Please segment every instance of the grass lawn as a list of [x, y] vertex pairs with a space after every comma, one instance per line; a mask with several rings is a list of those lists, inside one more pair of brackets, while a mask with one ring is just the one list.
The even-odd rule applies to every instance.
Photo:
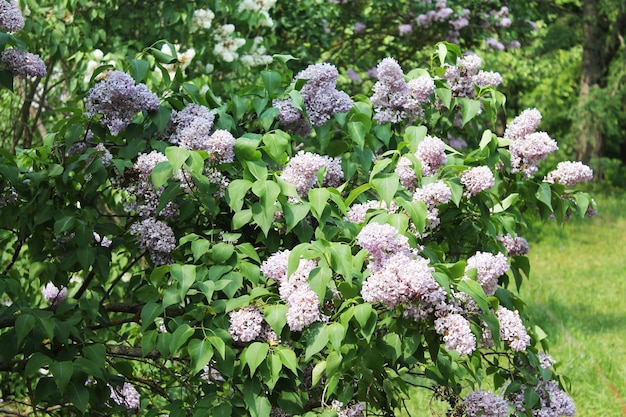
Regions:
[[573, 221], [564, 226], [548, 225], [542, 228], [537, 238], [530, 244], [531, 278], [522, 286], [521, 295], [528, 305], [528, 311], [534, 319], [550, 336], [552, 356], [559, 362], [558, 372], [570, 378], [572, 386], [571, 394], [576, 403], [579, 417], [626, 417], [626, 213], [624, 209], [626, 196], [597, 197], [600, 212], [597, 218]]

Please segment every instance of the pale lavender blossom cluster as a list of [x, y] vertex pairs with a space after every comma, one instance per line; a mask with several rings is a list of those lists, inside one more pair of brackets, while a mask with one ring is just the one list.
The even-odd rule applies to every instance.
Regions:
[[261, 263], [260, 269], [264, 276], [272, 279], [281, 284], [287, 277], [287, 273], [288, 261], [290, 253], [290, 250], [283, 250], [274, 253]]
[[[559, 387], [556, 381], [550, 380], [548, 381], [539, 381], [536, 387], [531, 387], [539, 397], [539, 408], [532, 409], [532, 415], [535, 417], [570, 417], [576, 415], [576, 407], [571, 397]], [[526, 415], [525, 400], [525, 396], [526, 386], [522, 386], [519, 391], [511, 395], [510, 400], [516, 405], [516, 412], [522, 415]]]
[[274, 100], [273, 104], [279, 111], [278, 121], [288, 129], [302, 136], [308, 136], [311, 131], [311, 126], [320, 126], [326, 123], [334, 114], [347, 112], [353, 107], [354, 103], [347, 93], [335, 89], [339, 73], [336, 67], [327, 63], [321, 63], [315, 65], [311, 65], [296, 75], [294, 83], [300, 80], [306, 80], [300, 91], [304, 103], [308, 122], [303, 116], [299, 109], [295, 108], [290, 99], [282, 100]]
[[240, 309], [231, 311], [229, 314], [230, 326], [228, 331], [234, 341], [244, 343], [256, 340], [261, 334], [264, 321], [263, 313], [261, 311], [258, 307], [251, 305]]
[[588, 166], [581, 162], [565, 161], [563, 162], [559, 162], [556, 169], [548, 173], [544, 180], [544, 181], [552, 183], [558, 183], [571, 187], [580, 183], [590, 181], [593, 179], [593, 170]]
[[370, 269], [374, 271], [382, 268], [387, 260], [394, 255], [399, 254], [411, 255], [411, 250], [409, 243], [408, 238], [400, 233], [396, 228], [388, 224], [370, 223], [362, 228], [357, 237], [357, 244], [366, 250], [371, 256], [371, 260]]
[[140, 394], [133, 385], [125, 381], [121, 387], [108, 384], [110, 391], [110, 397], [115, 403], [124, 407], [130, 410], [134, 410], [139, 408], [140, 404]]
[[135, 235], [138, 246], [140, 250], [147, 251], [152, 262], [157, 265], [164, 265], [172, 262], [172, 254], [176, 246], [176, 238], [173, 231], [169, 225], [162, 221], [149, 217], [131, 225], [129, 230], [131, 234]]
[[23, 29], [25, 23], [23, 16], [16, 0], [2, 0], [0, 3], [0, 29], [9, 32], [17, 32]]
[[476, 336], [471, 332], [470, 322], [460, 314], [452, 313], [436, 319], [434, 323], [436, 332], [443, 336], [446, 351], [456, 350], [460, 355], [471, 354], [476, 348]]
[[515, 351], [524, 351], [530, 344], [530, 338], [517, 310], [512, 311], [501, 305], [496, 313], [499, 322], [500, 330], [500, 338], [508, 343], [511, 348]]
[[422, 142], [418, 144], [416, 155], [422, 166], [422, 176], [428, 176], [435, 175], [440, 167], [445, 166], [447, 159], [445, 152], [445, 143], [440, 139], [436, 137], [427, 135]]
[[48, 282], [44, 287], [42, 291], [43, 296], [53, 307], [57, 306], [65, 300], [67, 296], [67, 290], [63, 285], [60, 289], [53, 284], [52, 282]]
[[423, 113], [422, 105], [428, 102], [435, 89], [434, 81], [429, 76], [425, 75], [406, 82], [401, 67], [394, 58], [388, 57], [380, 62], [376, 68], [376, 75], [378, 79], [373, 88], [374, 93], [370, 99], [375, 111], [374, 119], [381, 124], [389, 122], [396, 123], [404, 120], [412, 121]]
[[215, 114], [207, 107], [192, 103], [188, 105], [180, 111], [174, 110], [171, 116], [166, 135], [169, 142], [184, 148], [192, 150], [199, 150], [208, 148], [206, 143], [212, 129], [215, 117]]
[[465, 188], [464, 196], [469, 198], [478, 194], [481, 192], [489, 189], [495, 185], [495, 178], [493, 173], [488, 166], [480, 166], [467, 169], [461, 176], [461, 183]]
[[416, 189], [413, 195], [413, 201], [421, 201], [425, 203], [428, 211], [427, 221], [431, 229], [436, 228], [440, 223], [438, 206], [447, 203], [451, 200], [452, 196], [451, 188], [441, 180], [432, 183], [427, 184], [420, 188]]
[[502, 78], [500, 74], [493, 72], [488, 72], [480, 70], [482, 63], [482, 59], [476, 55], [471, 54], [457, 60], [456, 66], [448, 66], [443, 77], [448, 83], [454, 97], [475, 98], [475, 86], [483, 87], [496, 87], [502, 82]]
[[209, 151], [211, 161], [220, 164], [233, 162], [234, 158], [235, 137], [228, 131], [219, 129], [215, 131], [208, 139], [207, 147], [208, 153]]
[[550, 138], [546, 132], [535, 132], [541, 120], [541, 113], [536, 109], [527, 109], [514, 119], [507, 127], [504, 134], [504, 137], [513, 141], [509, 148], [511, 156], [511, 164], [512, 172], [522, 172], [528, 177], [538, 171], [538, 164], [550, 154], [557, 150], [558, 146], [556, 142]]
[[104, 79], [96, 84], [89, 92], [87, 99], [85, 116], [93, 117], [101, 113], [102, 117], [100, 123], [108, 128], [112, 135], [117, 135], [128, 125], [138, 112], [146, 110], [156, 110], [159, 106], [159, 98], [149, 90], [145, 84], [140, 83], [136, 85], [134, 79], [129, 75], [121, 71], [112, 71], [107, 73]]
[[[23, 51], [13, 48], [11, 48], [4, 51], [0, 55], [0, 60], [8, 70], [15, 76], [25, 78], [30, 76], [35, 77], [42, 77], [46, 75], [47, 71], [45, 64], [37, 54]], [[0, 3], [4, 2], [6, 0], [2, 0]]]
[[383, 201], [373, 200], [369, 200], [369, 201], [352, 205], [346, 214], [346, 218], [349, 222], [357, 224], [364, 223], [366, 220], [367, 212], [370, 210], [386, 210], [390, 213], [394, 213], [397, 208], [395, 203], [392, 201], [390, 207], [387, 207], [387, 204]]
[[419, 180], [415, 171], [413, 167], [413, 163], [410, 159], [403, 155], [398, 161], [394, 172], [399, 176], [400, 182], [405, 189], [409, 190], [413, 190], [419, 185]]
[[494, 295], [497, 289], [498, 283], [498, 278], [504, 274], [509, 270], [508, 260], [503, 254], [499, 253], [495, 255], [491, 253], [478, 251], [476, 254], [467, 259], [465, 273], [472, 269], [476, 269], [477, 280], [487, 295]]
[[505, 417], [509, 416], [508, 402], [502, 397], [496, 394], [482, 390], [469, 393], [463, 400], [462, 406], [466, 416], [469, 417]]
[[557, 362], [556, 361], [550, 354], [543, 352], [539, 352], [538, 354], [539, 364], [541, 368], [549, 370], [549, 369], [553, 369], [553, 365]]
[[112, 242], [110, 239], [105, 236], [103, 237], [101, 236], [96, 232], [94, 230], [93, 235], [94, 240], [99, 246], [108, 248], [111, 246]]
[[446, 0], [437, 0], [434, 9], [422, 14], [418, 15], [415, 20], [419, 27], [428, 27], [437, 23], [446, 23], [451, 26], [444, 39], [454, 43], [459, 43], [459, 39], [460, 35], [459, 30], [469, 25], [470, 10], [466, 8], [457, 11], [447, 6]]
[[501, 235], [497, 237], [499, 242], [503, 245], [507, 252], [509, 256], [518, 256], [525, 255], [529, 253], [530, 249], [528, 241], [524, 238], [519, 236], [513, 237], [510, 235]]
[[281, 179], [294, 185], [299, 195], [303, 197], [307, 195], [309, 190], [313, 188], [318, 182], [317, 172], [324, 168], [326, 172], [323, 185], [329, 187], [335, 187], [341, 184], [344, 178], [340, 159], [303, 151], [300, 151], [293, 157], [289, 161], [280, 176]]
[[427, 260], [418, 256], [399, 253], [388, 258], [380, 268], [375, 270], [362, 284], [361, 294], [365, 302], [384, 304], [387, 309], [392, 309], [399, 305], [404, 305], [410, 309], [408, 314], [416, 319], [422, 319], [445, 308], [445, 291], [435, 280], [433, 276], [434, 269], [430, 266]]
[[320, 313], [320, 303], [319, 298], [316, 293], [312, 290], [307, 282], [301, 282], [299, 286], [286, 298], [288, 309], [286, 316], [287, 324], [291, 331], [301, 331], [313, 323], [319, 321], [324, 321], [325, 317]]
[[357, 403], [350, 406], [346, 406], [341, 402], [337, 400], [333, 400], [331, 404], [331, 409], [337, 412], [338, 417], [364, 417], [363, 411], [364, 411], [365, 404], [362, 402]]

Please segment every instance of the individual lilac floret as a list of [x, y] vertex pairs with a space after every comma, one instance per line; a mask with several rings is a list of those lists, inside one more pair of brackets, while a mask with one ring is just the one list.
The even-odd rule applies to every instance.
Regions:
[[89, 92], [87, 100], [85, 116], [92, 117], [102, 114], [101, 124], [108, 127], [112, 135], [116, 135], [126, 127], [138, 112], [146, 110], [156, 110], [160, 104], [157, 96], [149, 90], [145, 84], [140, 83], [136, 85], [134, 79], [129, 75], [121, 71], [112, 71], [107, 73], [105, 78], [94, 86]]
[[509, 256], [519, 256], [528, 254], [530, 250], [528, 242], [525, 238], [521, 237], [513, 237], [510, 235], [501, 235], [496, 238], [504, 246]]
[[508, 402], [501, 396], [482, 390], [478, 391], [472, 392], [463, 399], [463, 409], [467, 417], [505, 417], [509, 416]]
[[558, 163], [556, 170], [552, 171], [545, 177], [544, 181], [552, 183], [558, 183], [571, 187], [580, 183], [590, 181], [593, 179], [593, 170], [588, 166], [580, 162], [565, 161]]
[[181, 147], [192, 150], [207, 150], [207, 141], [213, 126], [215, 115], [207, 107], [195, 104], [190, 104], [180, 111], [173, 111], [168, 128], [169, 134], [168, 141]]
[[289, 161], [280, 176], [281, 179], [294, 185], [299, 195], [303, 197], [307, 195], [309, 190], [313, 188], [318, 182], [317, 173], [320, 169], [325, 168], [326, 172], [323, 184], [324, 186], [335, 187], [341, 184], [343, 180], [343, 172], [341, 168], [341, 162], [339, 158], [332, 158], [308, 152], [300, 151]]
[[515, 140], [522, 139], [529, 134], [535, 132], [541, 122], [542, 116], [540, 112], [535, 108], [524, 110], [520, 115], [515, 118], [508, 124], [504, 133], [504, 138]]
[[460, 355], [471, 354], [476, 348], [476, 337], [471, 331], [470, 322], [460, 314], [453, 313], [439, 318], [435, 320], [435, 331], [439, 334], [443, 336], [446, 351], [456, 350]]
[[63, 285], [60, 289], [55, 286], [52, 282], [48, 282], [42, 291], [44, 298], [54, 307], [58, 306], [62, 302], [66, 299], [67, 295], [67, 289]]
[[485, 190], [489, 189], [495, 185], [495, 178], [492, 172], [488, 166], [479, 166], [464, 171], [461, 177], [461, 182], [465, 189], [464, 195], [468, 198], [476, 195]]
[[371, 270], [379, 270], [387, 259], [396, 254], [410, 254], [411, 252], [407, 237], [399, 233], [398, 229], [388, 224], [370, 223], [362, 228], [357, 237], [357, 244], [371, 254], [373, 263], [369, 266]]
[[2, 0], [0, 3], [0, 29], [12, 33], [17, 32], [23, 29], [25, 22], [16, 0]]
[[235, 138], [231, 133], [225, 130], [217, 130], [208, 138], [207, 149], [210, 154], [210, 159], [218, 164], [234, 162], [234, 152]]
[[503, 254], [499, 253], [495, 255], [491, 253], [478, 251], [475, 255], [467, 259], [466, 273], [472, 269], [476, 269], [477, 280], [487, 295], [494, 295], [497, 289], [498, 282], [498, 278], [507, 272], [509, 269], [507, 258]]
[[[0, 56], [0, 60], [13, 75], [24, 78], [31, 76], [36, 77], [42, 77], [46, 75], [47, 71], [45, 64], [37, 54], [23, 51], [12, 48], [4, 51]], [[0, 3], [5, 2], [3, 0]]]
[[440, 167], [446, 164], [447, 158], [445, 151], [445, 143], [439, 138], [431, 136], [426, 136], [423, 141], [419, 143], [416, 156], [420, 161], [422, 165], [422, 176], [430, 176], [436, 174]]
[[[534, 417], [570, 417], [576, 415], [576, 408], [574, 402], [566, 392], [559, 388], [558, 384], [554, 381], [539, 381], [537, 386], [531, 388], [539, 395], [539, 408], [531, 410]], [[516, 411], [516, 415], [526, 415], [525, 398], [525, 392], [528, 387], [522, 385], [519, 391], [511, 395], [510, 399], [515, 405]]]
[[260, 336], [264, 319], [262, 313], [258, 307], [251, 305], [240, 309], [229, 312], [230, 326], [228, 330], [234, 341], [243, 343], [255, 341]]
[[108, 384], [110, 391], [110, 397], [115, 403], [124, 407], [130, 410], [138, 409], [140, 405], [140, 395], [133, 385], [127, 382], [125, 382], [122, 387], [117, 386], [113, 386]]
[[176, 246], [176, 239], [173, 231], [170, 226], [163, 222], [152, 218], [146, 218], [137, 223], [132, 224], [130, 228], [130, 233], [136, 236], [137, 243], [140, 250], [144, 250], [148, 252], [151, 260], [157, 265], [162, 265], [172, 263], [172, 253]]
[[524, 351], [530, 344], [530, 338], [517, 310], [513, 311], [507, 309], [506, 307], [500, 306], [496, 314], [499, 322], [500, 330], [500, 338], [508, 343], [511, 348], [515, 351]]

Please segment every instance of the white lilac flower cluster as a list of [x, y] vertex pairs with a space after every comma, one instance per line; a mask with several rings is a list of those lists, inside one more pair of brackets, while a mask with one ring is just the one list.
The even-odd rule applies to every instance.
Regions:
[[152, 262], [157, 265], [164, 265], [172, 262], [172, 253], [176, 246], [176, 238], [171, 227], [162, 221], [149, 217], [131, 225], [129, 230], [131, 234], [135, 235], [139, 249], [143, 251], [147, 251]]
[[197, 9], [193, 11], [192, 22], [191, 28], [192, 32], [197, 31], [210, 29], [215, 15], [213, 11], [209, 9]]
[[381, 224], [372, 222], [364, 226], [359, 233], [357, 237], [357, 244], [367, 251], [371, 257], [369, 266], [370, 270], [375, 271], [381, 269], [389, 258], [397, 254], [411, 255], [411, 249], [409, 245], [408, 237], [402, 235], [394, 226], [387, 224]]
[[325, 174], [323, 186], [328, 187], [337, 187], [343, 182], [344, 176], [341, 166], [341, 161], [340, 159], [303, 151], [300, 151], [289, 160], [280, 176], [281, 179], [295, 186], [299, 196], [304, 197], [317, 184], [318, 180], [317, 174], [321, 169], [325, 168]]
[[46, 75], [47, 71], [45, 64], [38, 55], [32, 53], [19, 50], [20, 49], [11, 48], [4, 51], [0, 55], [0, 62], [15, 76], [25, 78], [30, 76], [35, 77], [42, 77]]
[[471, 330], [470, 323], [466, 318], [461, 315], [456, 313], [452, 313], [436, 319], [435, 322], [435, 331], [439, 334], [443, 336], [446, 351], [455, 350], [461, 355], [470, 354], [476, 349], [476, 338]]
[[376, 71], [378, 79], [373, 88], [374, 93], [370, 99], [375, 111], [374, 119], [381, 124], [389, 122], [396, 123], [405, 120], [411, 122], [423, 114], [422, 105], [428, 102], [435, 89], [434, 81], [428, 76], [424, 75], [406, 82], [401, 67], [394, 58], [387, 57], [378, 64]]
[[427, 214], [428, 226], [432, 229], [436, 228], [440, 223], [438, 206], [449, 202], [452, 197], [452, 191], [447, 184], [440, 180], [433, 183], [430, 183], [416, 189], [413, 195], [413, 201], [420, 201], [424, 202], [427, 208], [428, 212]]
[[255, 37], [248, 53], [242, 54], [240, 60], [243, 65], [247, 67], [260, 66], [270, 64], [273, 60], [272, 56], [267, 54], [267, 50], [263, 44], [263, 37]]
[[448, 83], [454, 97], [475, 98], [475, 86], [484, 87], [490, 86], [495, 87], [501, 84], [502, 78], [500, 74], [493, 72], [489, 72], [480, 70], [482, 63], [482, 59], [476, 55], [471, 54], [459, 59], [458, 57], [456, 66], [448, 66], [443, 77]]
[[93, 117], [99, 114], [103, 116], [99, 122], [108, 128], [112, 135], [117, 135], [128, 125], [138, 112], [148, 110], [155, 110], [160, 106], [159, 98], [149, 90], [145, 84], [140, 83], [136, 85], [134, 79], [129, 75], [121, 71], [112, 71], [107, 73], [105, 78], [90, 89], [87, 99], [85, 116]]
[[588, 166], [581, 162], [565, 161], [563, 162], [559, 162], [556, 169], [548, 173], [545, 178], [544, 181], [552, 183], [558, 183], [571, 187], [580, 183], [590, 181], [593, 179], [593, 170]]
[[522, 172], [528, 177], [537, 172], [539, 163], [552, 153], [558, 149], [557, 143], [549, 137], [546, 132], [535, 132], [541, 120], [541, 113], [536, 109], [527, 109], [514, 119], [507, 127], [504, 133], [504, 137], [513, 141], [509, 148], [511, 156], [511, 162], [512, 172]]
[[530, 338], [517, 310], [512, 311], [501, 305], [496, 313], [500, 327], [500, 338], [508, 343], [511, 348], [515, 351], [524, 351], [530, 344]]
[[[420, 162], [422, 170], [422, 176], [433, 176], [438, 172], [439, 168], [445, 165], [447, 161], [447, 156], [445, 152], [445, 143], [439, 138], [432, 136], [427, 136], [419, 144], [415, 156]], [[399, 159], [395, 171], [399, 176], [401, 184], [408, 190], [415, 190], [418, 185], [419, 180], [415, 171], [412, 167], [412, 161], [408, 158], [404, 156]]]
[[472, 269], [476, 269], [477, 280], [487, 295], [494, 295], [497, 289], [498, 283], [498, 278], [504, 274], [509, 270], [508, 260], [503, 254], [499, 253], [495, 255], [491, 253], [478, 251], [476, 254], [467, 259], [465, 273]]
[[527, 387], [522, 385], [519, 391], [509, 396], [509, 400], [515, 405], [515, 410], [518, 415], [527, 415], [525, 404], [525, 392], [527, 388], [531, 388], [539, 397], [539, 407], [531, 410], [534, 417], [570, 417], [576, 415], [576, 408], [573, 401], [566, 392], [559, 388], [558, 384], [552, 380], [548, 381], [540, 381], [535, 387]]
[[163, 64], [163, 67], [167, 70], [170, 80], [173, 80], [176, 74], [177, 69], [180, 69], [181, 72], [184, 72], [194, 58], [196, 53], [194, 49], [192, 48], [187, 49], [185, 52], [180, 52], [181, 44], [173, 44], [174, 49], [172, 49], [172, 44], [164, 43], [161, 48], [161, 52], [171, 56], [176, 57], [176, 62], [168, 64]]
[[353, 107], [354, 103], [347, 93], [336, 89], [336, 83], [339, 75], [336, 67], [326, 62], [309, 66], [294, 77], [294, 84], [299, 80], [307, 80], [299, 92], [303, 99], [308, 122], [304, 117], [301, 111], [293, 106], [291, 99], [273, 100], [273, 106], [279, 110], [278, 120], [286, 128], [302, 136], [308, 136], [312, 130], [312, 126], [320, 126], [326, 123], [334, 114], [347, 112]]
[[493, 173], [488, 166], [477, 166], [469, 169], [463, 172], [460, 179], [461, 183], [465, 188], [465, 192], [464, 193], [465, 197], [469, 198], [478, 194], [481, 192], [489, 189], [495, 185], [495, 178]]
[[274, 253], [261, 264], [261, 271], [265, 276], [274, 280], [279, 284], [279, 294], [281, 299], [287, 303], [288, 309], [286, 317], [288, 325], [291, 331], [300, 331], [315, 322], [327, 320], [327, 317], [322, 314], [320, 310], [320, 301], [318, 296], [311, 288], [308, 282], [308, 277], [311, 271], [317, 267], [317, 261], [306, 259], [300, 259], [298, 267], [294, 273], [287, 277], [288, 262], [290, 251], [285, 250]]
[[262, 26], [271, 27], [273, 26], [273, 20], [269, 14], [269, 10], [276, 4], [277, 0], [243, 0], [239, 6], [239, 11], [243, 11], [246, 10], [254, 12], [260, 15], [261, 19], [259, 20], [258, 24]]
[[508, 402], [502, 397], [496, 394], [482, 390], [469, 393], [463, 400], [462, 405], [464, 412], [467, 417], [505, 417], [509, 416]]
[[108, 384], [110, 391], [110, 397], [115, 403], [124, 407], [130, 410], [134, 410], [139, 408], [140, 404], [140, 394], [133, 385], [125, 381], [121, 387]]
[[509, 256], [518, 256], [525, 255], [529, 253], [530, 249], [528, 242], [525, 238], [519, 236], [513, 237], [510, 235], [501, 235], [497, 237], [499, 242], [503, 245], [507, 252]]
[[0, 29], [9, 32], [17, 32], [23, 29], [25, 22], [22, 14], [18, 4], [16, 0], [4, 0], [0, 2]]
[[239, 57], [237, 50], [247, 43], [244, 38], [239, 38], [232, 35], [235, 31], [235, 26], [232, 24], [224, 24], [214, 30], [213, 38], [216, 41], [212, 52], [226, 62], [232, 62]]
[[43, 296], [53, 307], [57, 306], [65, 300], [67, 296], [67, 289], [63, 285], [60, 289], [53, 284], [52, 282], [48, 282], [44, 287], [42, 291]]
[[264, 319], [262, 311], [256, 306], [250, 305], [239, 309], [231, 311], [229, 314], [230, 325], [228, 331], [235, 342], [248, 343], [256, 340], [260, 340], [266, 342], [279, 340], [278, 336]]
[[337, 412], [338, 417], [363, 417], [363, 413], [365, 405], [362, 401], [351, 406], [346, 406], [341, 402], [337, 400], [333, 400], [331, 404], [331, 409]]

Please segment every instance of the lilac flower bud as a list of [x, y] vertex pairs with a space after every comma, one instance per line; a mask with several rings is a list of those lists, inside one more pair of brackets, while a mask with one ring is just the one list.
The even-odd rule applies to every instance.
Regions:
[[5, 65], [8, 70], [16, 76], [24, 78], [30, 76], [37, 77], [41, 77], [45, 76], [47, 72], [45, 64], [38, 55], [31, 53], [12, 48], [4, 51], [0, 56], [0, 61]]
[[591, 168], [581, 162], [566, 161], [558, 163], [556, 170], [552, 171], [545, 177], [544, 181], [552, 183], [558, 183], [571, 187], [580, 183], [589, 181], [593, 179], [593, 172]]
[[284, 250], [282, 251], [276, 252], [264, 261], [262, 263], [260, 269], [263, 274], [267, 277], [272, 279], [279, 283], [287, 279], [288, 258], [290, 254], [290, 250]]
[[370, 268], [380, 269], [386, 260], [392, 256], [399, 253], [410, 254], [410, 249], [407, 237], [399, 233], [397, 229], [388, 224], [370, 223], [363, 227], [357, 237], [357, 244], [369, 252], [372, 257], [374, 263]]
[[48, 282], [44, 288], [42, 292], [45, 299], [54, 307], [58, 306], [62, 302], [66, 299], [67, 295], [67, 290], [65, 287], [57, 288], [52, 282]]
[[509, 150], [511, 154], [511, 162], [512, 172], [522, 172], [529, 176], [538, 171], [538, 164], [554, 151], [558, 150], [558, 146], [556, 142], [548, 136], [547, 132], [535, 132], [527, 135], [520, 139], [514, 140], [513, 144], [510, 145]]
[[17, 32], [23, 29], [25, 22], [16, 0], [2, 0], [0, 3], [0, 29], [9, 32]]
[[169, 134], [165, 134], [168, 138], [169, 142], [190, 150], [207, 150], [207, 141], [212, 128], [215, 116], [209, 109], [203, 106], [195, 104], [189, 104], [184, 109], [179, 112], [173, 111], [168, 128]]
[[288, 311], [286, 315], [288, 325], [291, 331], [301, 331], [306, 327], [315, 322], [319, 321], [323, 321], [324, 318], [319, 310], [320, 305], [318, 296], [308, 284], [301, 286], [296, 290], [291, 293], [287, 299]]
[[464, 194], [467, 198], [474, 196], [485, 190], [487, 190], [495, 185], [495, 178], [492, 172], [488, 166], [481, 166], [477, 167], [471, 168], [462, 173], [461, 182], [465, 187], [466, 190]]

